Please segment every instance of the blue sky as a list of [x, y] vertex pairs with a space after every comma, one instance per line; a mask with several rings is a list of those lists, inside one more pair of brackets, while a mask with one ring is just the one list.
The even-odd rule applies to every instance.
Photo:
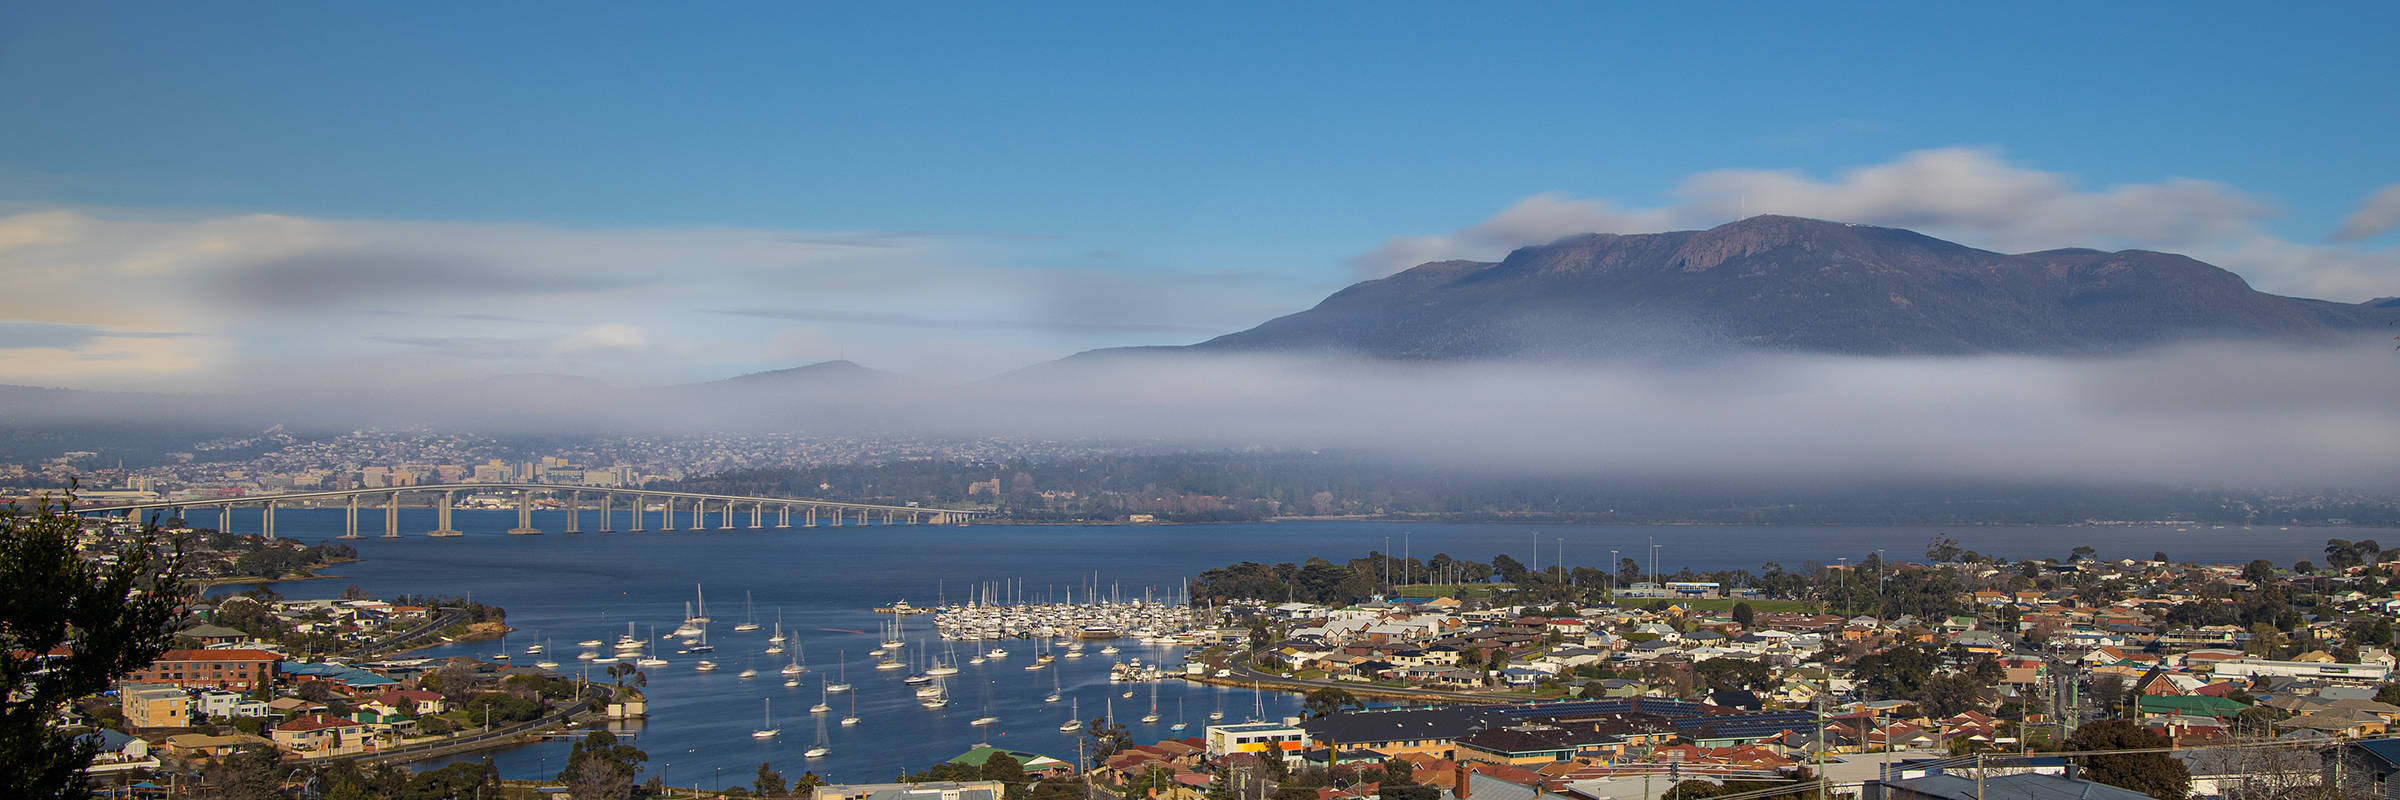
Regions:
[[[322, 331], [325, 319], [121, 318], [63, 303], [0, 305], [0, 323], [123, 328], [74, 352], [96, 366], [49, 380], [28, 365], [58, 345], [58, 330], [0, 342], [0, 381], [113, 385], [172, 373], [161, 351], [188, 370], [274, 358], [350, 362], [420, 350], [501, 370], [592, 372], [557, 348], [574, 335], [622, 349], [682, 347], [693, 378], [837, 355], [908, 370], [997, 370], [1098, 345], [1187, 342], [1305, 306], [1333, 288], [1420, 256], [1477, 256], [1576, 228], [1706, 225], [1744, 211], [1846, 212], [2005, 250], [2088, 244], [2182, 249], [2242, 272], [2264, 289], [2356, 299], [2400, 292], [2391, 226], [2361, 204], [2400, 178], [2400, 104], [2392, 101], [2400, 4], [1869, 5], [1328, 4], [1019, 6], [1012, 4], [11, 4], [0, 27], [0, 270], [21, 277], [226, 271], [273, 259], [280, 270], [328, 268], [302, 251], [359, 252], [428, 240], [473, 270], [577, 275], [595, 250], [671, 254], [590, 268], [611, 277], [572, 296], [508, 295], [509, 315], [430, 293], [381, 317], [446, 308], [449, 318], [433, 338], [345, 319], [350, 336], [294, 344], [292, 324]], [[1980, 203], [1917, 214], [1848, 175], [1880, 166], [1907, 180], [1964, 175]], [[757, 236], [878, 237], [879, 258], [805, 257], [813, 272], [746, 249]], [[640, 275], [688, 276], [719, 291], [637, 293]], [[2063, 204], [2032, 223], [2008, 215], [2025, 193]], [[126, 240], [187, 242], [195, 251], [129, 253]], [[615, 309], [612, 330], [553, 308]], [[878, 296], [863, 285], [889, 273], [909, 288]], [[502, 356], [538, 339], [554, 348], [542, 359]], [[731, 353], [728, 344], [780, 337], [787, 346]], [[723, 311], [804, 307], [778, 319]], [[2330, 241], [2357, 214], [2359, 237]], [[915, 326], [857, 315], [906, 313]]]

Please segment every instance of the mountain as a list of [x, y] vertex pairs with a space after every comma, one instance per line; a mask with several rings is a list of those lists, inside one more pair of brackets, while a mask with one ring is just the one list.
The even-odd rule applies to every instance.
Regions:
[[674, 387], [679, 389], [740, 388], [775, 388], [812, 387], [833, 382], [869, 382], [880, 385], [906, 381], [905, 376], [864, 366], [848, 360], [833, 360], [796, 367], [750, 373], [724, 379]]
[[1586, 234], [1517, 250], [1498, 262], [1438, 261], [1345, 288], [1310, 309], [1183, 349], [1211, 353], [1332, 351], [1395, 358], [1464, 359], [1506, 356], [1632, 358], [1759, 350], [1869, 355], [1978, 354], [2101, 355], [2177, 341], [2208, 339], [2318, 340], [2385, 327], [2395, 315], [2388, 308], [2277, 296], [2255, 291], [2238, 275], [2185, 256], [2141, 250], [2062, 249], [2012, 255], [1976, 249], [1907, 230], [1763, 215], [1705, 230], [1630, 235]]

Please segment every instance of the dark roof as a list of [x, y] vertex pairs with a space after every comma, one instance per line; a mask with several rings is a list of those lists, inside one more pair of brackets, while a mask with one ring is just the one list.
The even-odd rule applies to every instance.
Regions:
[[1502, 710], [1510, 716], [1522, 719], [1535, 718], [1590, 716], [1636, 712], [1653, 714], [1671, 719], [1706, 715], [1709, 709], [1697, 703], [1659, 698], [1636, 697], [1552, 703], [1540, 703], [1506, 707]]
[[1986, 778], [1980, 788], [1976, 779], [1956, 775], [1938, 774], [1889, 783], [1924, 795], [1952, 800], [1975, 800], [1980, 796], [1994, 795], [2025, 800], [2145, 800], [2147, 794], [2091, 781], [2043, 773], [2024, 773]]
[[1709, 696], [1709, 702], [1715, 705], [1744, 709], [1755, 710], [1763, 707], [1763, 702], [1756, 694], [1745, 690], [1722, 690], [1713, 692]]
[[1478, 708], [1419, 708], [1337, 713], [1307, 721], [1302, 726], [1314, 741], [1333, 741], [1346, 744], [1421, 739], [1453, 739], [1508, 721], [1506, 716], [1494, 711]]
[[1811, 731], [1817, 722], [1813, 712], [1795, 711], [1683, 718], [1675, 721], [1677, 730], [1692, 739], [1765, 738], [1780, 732], [1791, 730]]
[[2391, 765], [2400, 766], [2400, 737], [2354, 741], [2351, 745], [2376, 757]]
[[1530, 730], [1507, 728], [1495, 728], [1479, 731], [1459, 739], [1457, 744], [1489, 752], [1508, 754], [1570, 750], [1576, 747], [1563, 730], [1555, 729]]

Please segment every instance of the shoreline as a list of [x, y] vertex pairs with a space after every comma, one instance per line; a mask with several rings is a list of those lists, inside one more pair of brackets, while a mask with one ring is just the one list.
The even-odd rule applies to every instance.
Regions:
[[1561, 525], [1590, 527], [1797, 528], [2094, 528], [2159, 527], [2191, 528], [2195, 534], [2203, 530], [2315, 529], [2326, 530], [2377, 530], [2400, 529], [2400, 523], [2308, 523], [2271, 525], [2144, 520], [2088, 520], [2072, 522], [1920, 522], [1898, 523], [1659, 521], [1590, 521], [1567, 517], [1508, 517], [1502, 518], [1435, 516], [1353, 515], [1318, 516], [1282, 515], [1244, 520], [1129, 522], [1125, 521], [1063, 520], [1052, 521], [997, 518], [974, 521], [973, 526], [1140, 527], [1176, 527], [1280, 523], [1291, 522], [1402, 523], [1445, 525], [1497, 524], [1502, 525]]
[[323, 562], [308, 566], [302, 574], [292, 577], [223, 576], [191, 579], [191, 584], [196, 588], [204, 590], [223, 586], [262, 585], [277, 583], [310, 581], [345, 577], [337, 574], [324, 574], [317, 571], [341, 564], [360, 562], [364, 559], [352, 557]]

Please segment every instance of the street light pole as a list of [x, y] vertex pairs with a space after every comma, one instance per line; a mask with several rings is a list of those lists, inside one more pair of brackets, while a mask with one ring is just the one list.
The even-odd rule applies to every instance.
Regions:
[[1887, 574], [1888, 560], [1885, 549], [1877, 548], [1878, 586], [1878, 605], [1877, 618], [1879, 624], [1888, 614], [1888, 598], [1887, 593], [1888, 583], [1886, 579]]
[[1851, 605], [1847, 596], [1847, 557], [1837, 557], [1840, 572], [1837, 576], [1837, 585], [1844, 604], [1844, 614], [1850, 613]]

